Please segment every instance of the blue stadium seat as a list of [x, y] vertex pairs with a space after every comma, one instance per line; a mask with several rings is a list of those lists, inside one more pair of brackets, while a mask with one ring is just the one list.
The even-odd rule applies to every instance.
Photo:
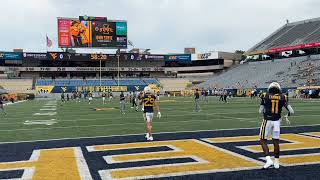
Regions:
[[156, 80], [158, 79], [143, 79], [143, 81], [147, 84], [161, 84]]

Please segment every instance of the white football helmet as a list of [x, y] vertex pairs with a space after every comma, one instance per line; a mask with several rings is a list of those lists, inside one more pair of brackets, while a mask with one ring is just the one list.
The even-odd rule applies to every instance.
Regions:
[[269, 86], [268, 88], [268, 92], [271, 93], [275, 93], [273, 94], [277, 93], [281, 93], [281, 89], [280, 84], [276, 82], [272, 82]]
[[147, 94], [147, 93], [152, 94], [152, 89], [148, 86], [147, 85], [144, 89], [144, 93]]

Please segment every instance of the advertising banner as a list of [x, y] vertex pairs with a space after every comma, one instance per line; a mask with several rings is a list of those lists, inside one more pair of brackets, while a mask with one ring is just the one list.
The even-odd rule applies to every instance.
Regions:
[[[11, 58], [16, 58], [23, 57], [20, 59], [29, 60], [61, 60], [80, 61], [95, 61], [100, 60], [104, 61], [109, 60], [117, 60], [117, 55], [115, 54], [111, 54], [91, 53], [92, 54], [84, 53], [78, 53], [58, 52], [49, 52], [45, 53], [13, 53], [9, 54], [5, 53], [0, 53], [0, 59]], [[120, 59], [123, 60], [139, 60], [162, 61], [165, 59], [165, 55], [149, 54], [126, 53], [125, 53], [121, 53], [123, 54], [120, 54]], [[179, 58], [181, 59], [180, 55]]]
[[86, 92], [84, 91], [91, 92], [121, 92], [121, 91], [125, 92], [132, 91], [143, 91], [145, 85], [130, 85], [128, 86], [36, 86], [36, 91], [39, 93], [62, 93], [62, 92], [66, 93], [70, 93], [78, 91], [81, 92]]
[[[19, 71], [24, 71], [37, 72], [48, 71], [52, 72], [59, 71], [79, 71], [77, 72], [86, 71], [93, 71], [95, 72], [100, 71], [100, 67], [5, 67], [5, 69]], [[159, 72], [163, 72], [165, 69], [162, 67], [139, 67], [120, 67], [119, 71], [129, 71], [136, 72], [134, 71], [150, 72], [154, 71]], [[101, 70], [102, 71], [104, 72], [113, 71], [113, 72], [118, 71], [118, 68], [116, 67], [102, 67]]]
[[22, 53], [20, 52], [0, 52], [0, 60], [22, 60]]
[[165, 61], [191, 61], [191, 54], [178, 54], [174, 55], [166, 55], [165, 57]]
[[58, 19], [58, 42], [59, 46], [64, 47], [71, 47], [70, 32], [71, 20], [69, 19]]
[[128, 91], [128, 87], [126, 86], [86, 86], [37, 86], [36, 89], [38, 93], [63, 93], [61, 92], [68, 93], [72, 93], [77, 91], [80, 92], [111, 92], [109, 91], [114, 92]]
[[313, 42], [311, 43], [305, 44], [301, 44], [290, 46], [284, 47], [272, 48], [268, 50], [268, 53], [274, 53], [286, 51], [292, 51], [290, 50], [300, 49], [307, 48], [316, 47], [320, 46], [320, 42]]
[[48, 53], [23, 53], [23, 60], [46, 60], [48, 59], [47, 54]]
[[48, 60], [61, 60], [59, 61], [64, 60], [71, 60], [73, 56], [74, 55], [70, 53], [60, 52], [48, 52], [47, 54]]
[[111, 46], [116, 47], [116, 42], [115, 23], [109, 22], [104, 22], [94, 21], [96, 22], [92, 22], [92, 43], [93, 47], [106, 47]]
[[124, 53], [126, 54], [121, 54], [120, 58], [122, 59], [129, 60], [162, 60], [162, 62], [165, 58], [165, 55], [161, 55], [145, 54], [129, 53]]
[[219, 57], [218, 58], [218, 53], [216, 52], [212, 52], [208, 53], [194, 54], [192, 54], [192, 61], [199, 60], [205, 60], [214, 59], [218, 59]]

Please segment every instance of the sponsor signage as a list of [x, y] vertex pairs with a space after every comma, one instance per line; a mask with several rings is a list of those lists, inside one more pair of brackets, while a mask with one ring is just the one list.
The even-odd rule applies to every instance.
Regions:
[[[23, 59], [26, 60], [57, 60], [62, 61], [60, 60], [81, 61], [96, 61], [103, 60], [101, 61], [112, 60], [116, 60], [117, 56], [116, 54], [111, 54], [91, 53], [93, 54], [77, 53], [57, 52], [50, 52], [46, 53], [23, 53]], [[127, 53], [124, 53], [120, 54], [120, 59], [125, 60], [163, 60], [165, 59], [165, 55], [152, 55], [154, 54], [147, 55], [141, 54]]]
[[47, 53], [23, 53], [23, 59], [28, 60], [47, 60], [48, 58]]
[[0, 52], [0, 60], [21, 60], [22, 58], [22, 53], [20, 52]]
[[128, 86], [36, 86], [36, 91], [39, 93], [60, 93], [64, 92], [65, 93], [69, 93], [77, 91], [84, 92], [84, 91], [91, 92], [108, 92], [113, 91], [111, 92], [132, 91], [142, 91], [145, 86], [146, 85], [130, 85]]
[[274, 53], [286, 51], [289, 51], [297, 49], [310, 48], [314, 47], [318, 47], [320, 46], [320, 42], [311, 42], [313, 43], [303, 44], [299, 44], [297, 45], [284, 47], [272, 48], [266, 51], [269, 53]]
[[[36, 71], [34, 72], [43, 71], [100, 71], [100, 67], [4, 67], [9, 70], [22, 71]], [[159, 72], [164, 71], [164, 68], [162, 67], [120, 67], [119, 71], [143, 71], [147, 72], [151, 71], [155, 71]], [[103, 67], [102, 66], [101, 71], [118, 71], [118, 68], [116, 67]]]
[[211, 55], [211, 53], [205, 53], [203, 54], [197, 54], [197, 58], [200, 60], [206, 59], [210, 59], [209, 58]]
[[166, 55], [165, 60], [166, 61], [191, 61], [191, 54], [178, 54], [174, 55]]
[[73, 55], [74, 54], [69, 53], [59, 52], [48, 52], [47, 54], [48, 60], [71, 60]]
[[209, 53], [193, 54], [192, 55], [192, 61], [201, 60], [217, 59], [219, 58], [218, 56], [218, 52], [211, 52]]
[[153, 54], [148, 55], [133, 53], [124, 53], [126, 54], [121, 54], [121, 56], [120, 57], [126, 60], [163, 60], [165, 59], [165, 55], [151, 55]]

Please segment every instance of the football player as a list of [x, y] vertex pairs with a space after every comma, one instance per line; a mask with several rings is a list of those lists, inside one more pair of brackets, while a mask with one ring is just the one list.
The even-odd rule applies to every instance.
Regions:
[[105, 103], [106, 94], [104, 93], [102, 93], [102, 99], [104, 105]]
[[209, 103], [208, 94], [208, 90], [204, 90], [204, 101], [207, 103]]
[[146, 123], [146, 132], [147, 130], [146, 136], [145, 136], [148, 141], [153, 141], [152, 130], [152, 122], [154, 114], [154, 106], [158, 112], [156, 117], [161, 118], [161, 115], [159, 106], [157, 102], [156, 103], [156, 98], [154, 94], [153, 93], [151, 88], [147, 86], [147, 87], [144, 88], [144, 95], [142, 100], [139, 105], [143, 105], [142, 110], [143, 108], [143, 116]]
[[132, 99], [132, 107], [131, 105], [132, 110], [134, 107], [136, 111], [138, 111], [138, 107], [137, 103], [138, 97], [137, 99], [138, 94], [134, 91], [133, 90]]
[[138, 111], [141, 107], [141, 112], [143, 108], [143, 104], [141, 105], [142, 100], [143, 102], [144, 94], [142, 90], [141, 92], [139, 92], [137, 100], [138, 100], [138, 105], [140, 105], [136, 107], [136, 111]]
[[6, 116], [7, 114], [4, 109], [3, 101], [3, 97], [0, 96], [0, 108], [4, 115]]
[[64, 103], [65, 101], [65, 96], [63, 91], [61, 94], [61, 102]]
[[89, 99], [89, 103], [90, 105], [93, 98], [93, 95], [90, 91], [88, 95], [89, 96], [88, 101]]
[[77, 102], [79, 102], [80, 104], [81, 100], [81, 93], [80, 90], [77, 94]]
[[109, 101], [112, 101], [113, 99], [113, 95], [111, 91], [109, 94]]
[[227, 90], [224, 90], [223, 93], [223, 100], [225, 103], [229, 103], [227, 101], [227, 93], [228, 95]]
[[194, 108], [194, 112], [200, 112], [201, 111], [199, 99], [200, 98], [200, 94], [198, 89], [197, 88], [194, 94], [195, 105]]
[[157, 91], [157, 101], [161, 100], [160, 99], [160, 91]]
[[125, 97], [122, 91], [121, 90], [120, 99], [120, 112], [123, 114], [125, 114]]
[[[275, 169], [279, 169], [279, 159], [280, 149], [279, 145], [280, 131], [281, 111], [284, 106], [288, 111], [288, 113], [285, 117], [287, 124], [290, 124], [288, 117], [289, 116], [294, 113], [293, 108], [288, 103], [287, 96], [281, 94], [281, 88], [279, 84], [274, 82], [269, 85], [268, 90], [264, 97], [262, 98], [260, 107], [258, 112], [263, 115], [264, 119], [261, 126], [260, 131], [260, 140], [263, 151], [266, 158], [266, 162], [262, 169], [266, 169], [273, 165]], [[268, 136], [272, 136], [272, 139], [274, 147], [274, 157], [275, 155], [274, 163], [269, 155], [269, 149], [267, 143]]]

